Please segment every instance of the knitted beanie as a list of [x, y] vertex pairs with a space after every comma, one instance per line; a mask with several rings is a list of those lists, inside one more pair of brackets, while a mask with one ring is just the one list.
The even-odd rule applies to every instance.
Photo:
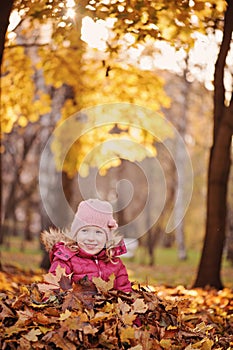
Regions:
[[107, 236], [107, 241], [112, 240], [112, 234], [115, 229], [117, 229], [118, 225], [116, 221], [114, 220], [113, 215], [113, 209], [111, 204], [106, 201], [102, 201], [98, 199], [87, 199], [89, 200], [82, 201], [79, 205], [73, 221], [71, 225], [71, 234], [73, 238], [74, 238], [78, 231], [82, 228], [86, 226], [95, 226], [99, 227], [105, 231]]

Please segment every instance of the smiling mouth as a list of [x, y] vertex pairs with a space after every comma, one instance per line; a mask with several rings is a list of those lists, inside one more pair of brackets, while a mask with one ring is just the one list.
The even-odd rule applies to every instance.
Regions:
[[98, 247], [96, 244], [92, 244], [86, 243], [84, 244], [86, 248], [90, 249], [94, 249]]

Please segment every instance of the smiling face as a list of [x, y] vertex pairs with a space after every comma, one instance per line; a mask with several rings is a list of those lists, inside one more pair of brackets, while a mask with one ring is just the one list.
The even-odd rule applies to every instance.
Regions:
[[95, 255], [99, 253], [105, 246], [107, 240], [106, 237], [106, 232], [102, 229], [96, 226], [87, 226], [80, 229], [77, 234], [76, 239], [77, 242], [80, 247], [81, 248], [86, 252], [90, 254]]

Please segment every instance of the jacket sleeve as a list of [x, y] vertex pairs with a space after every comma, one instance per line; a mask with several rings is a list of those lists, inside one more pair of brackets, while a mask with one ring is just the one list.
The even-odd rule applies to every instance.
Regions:
[[70, 274], [74, 272], [73, 271], [72, 265], [70, 260], [73, 255], [71, 251], [66, 247], [65, 247], [63, 243], [59, 243], [55, 244], [51, 252], [50, 253], [50, 257], [51, 265], [49, 269], [49, 272], [56, 274], [56, 269], [58, 265], [63, 268], [65, 269], [66, 274]]
[[124, 292], [130, 292], [132, 291], [132, 287], [128, 277], [128, 274], [125, 266], [119, 258], [118, 263], [119, 267], [118, 268], [114, 284], [114, 288], [118, 290], [120, 290]]

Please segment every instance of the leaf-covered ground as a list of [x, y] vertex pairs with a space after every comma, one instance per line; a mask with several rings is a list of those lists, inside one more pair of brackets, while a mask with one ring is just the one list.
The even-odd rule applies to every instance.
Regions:
[[188, 350], [197, 349], [207, 350], [212, 349], [233, 349], [233, 290], [225, 289], [221, 291], [196, 289], [188, 290], [181, 286], [174, 288], [169, 288], [158, 286], [147, 288], [135, 284], [133, 293], [124, 293], [112, 289], [112, 279], [107, 283], [98, 278], [94, 279], [93, 283], [84, 278], [80, 283], [71, 286], [69, 280], [62, 269], [58, 271], [56, 277], [50, 274], [43, 275], [36, 275], [17, 270], [9, 269], [0, 273], [0, 346], [2, 350], [18, 349], [22, 350], [41, 349], [67, 349], [72, 350], [81, 349], [122, 349], [145, 350], [149, 349], [158, 350], [169, 349], [179, 350], [184, 349]]

